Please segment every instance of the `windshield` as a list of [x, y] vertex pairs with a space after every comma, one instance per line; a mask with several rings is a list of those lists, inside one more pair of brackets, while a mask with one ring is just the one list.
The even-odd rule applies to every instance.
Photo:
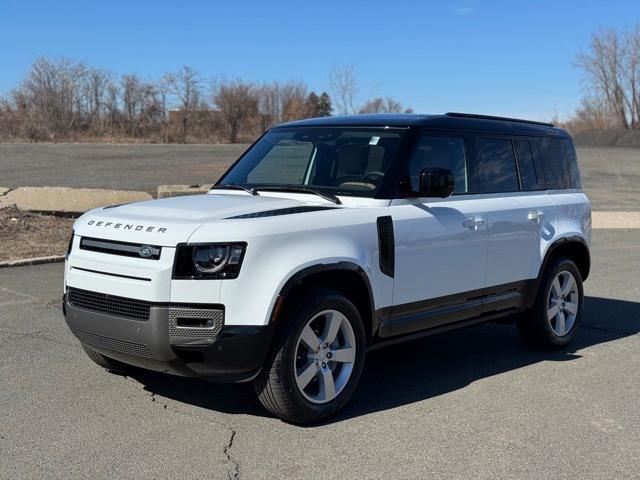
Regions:
[[344, 195], [373, 197], [381, 183], [391, 163], [403, 134], [405, 130], [381, 128], [330, 127], [309, 127], [292, 129], [277, 129], [267, 132], [223, 177], [218, 183], [218, 187], [226, 185], [245, 185], [258, 189], [262, 187], [305, 187], [337, 195]]

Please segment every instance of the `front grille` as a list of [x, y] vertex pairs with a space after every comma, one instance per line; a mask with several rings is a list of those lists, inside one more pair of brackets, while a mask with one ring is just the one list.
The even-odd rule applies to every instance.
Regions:
[[89, 333], [77, 329], [73, 329], [73, 332], [80, 341], [88, 345], [95, 347], [136, 356], [147, 358], [154, 358], [148, 346], [144, 344], [140, 344]]
[[[223, 326], [224, 313], [222, 309], [175, 308], [171, 307], [169, 311], [169, 333], [170, 337], [209, 340], [215, 339], [221, 331]], [[193, 326], [201, 323], [202, 326]]]
[[68, 300], [71, 305], [75, 307], [95, 312], [126, 318], [140, 320], [149, 320], [150, 308], [155, 305], [152, 302], [116, 296], [74, 288], [68, 288]]
[[162, 247], [158, 246], [125, 242], [86, 237], [80, 239], [80, 249], [85, 250], [115, 255], [156, 260], [160, 258]]

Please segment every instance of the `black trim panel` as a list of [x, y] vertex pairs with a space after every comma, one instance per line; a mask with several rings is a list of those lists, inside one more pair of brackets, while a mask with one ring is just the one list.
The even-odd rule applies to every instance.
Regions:
[[224, 219], [239, 219], [260, 218], [293, 214], [312, 212], [316, 211], [331, 210], [335, 209], [337, 207], [317, 206], [295, 206], [297, 207], [292, 207], [256, 212], [228, 217]]
[[474, 320], [482, 321], [485, 317], [512, 313], [530, 307], [534, 302], [537, 283], [536, 278], [477, 290], [384, 308], [375, 313], [385, 319], [377, 332], [380, 337], [393, 337], [436, 328], [468, 320]]
[[382, 216], [377, 218], [377, 226], [379, 249], [379, 267], [382, 273], [392, 278], [394, 277], [395, 265], [395, 243], [394, 236], [393, 221], [391, 216]]
[[137, 280], [150, 282], [152, 280], [149, 278], [139, 277], [113, 273], [101, 271], [94, 270], [72, 266], [71, 269], [79, 270], [82, 271], [101, 275], [112, 276], [122, 278]]

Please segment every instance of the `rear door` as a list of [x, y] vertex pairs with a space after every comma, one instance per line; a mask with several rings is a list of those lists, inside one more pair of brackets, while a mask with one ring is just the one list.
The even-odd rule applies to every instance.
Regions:
[[[393, 221], [396, 251], [395, 260], [394, 305], [392, 312], [390, 334], [397, 335], [437, 326], [475, 316], [481, 314], [481, 302], [479, 296], [484, 288], [487, 247], [486, 214], [482, 198], [472, 193], [469, 165], [469, 145], [472, 137], [463, 134], [426, 131], [420, 134], [403, 179], [402, 188], [407, 193], [405, 198], [393, 200], [390, 209]], [[447, 198], [430, 198], [411, 196], [413, 192], [418, 192], [419, 171], [427, 167], [449, 168], [454, 176], [454, 194]]]
[[506, 137], [494, 135], [476, 136], [476, 166], [478, 187], [483, 194], [488, 219], [488, 245], [486, 283], [488, 297], [485, 301], [484, 313], [505, 305], [500, 304], [504, 299], [494, 294], [526, 288], [525, 281], [537, 277], [545, 242], [554, 236], [554, 207], [544, 188], [544, 177], [536, 161], [537, 147], [534, 140], [526, 137]]

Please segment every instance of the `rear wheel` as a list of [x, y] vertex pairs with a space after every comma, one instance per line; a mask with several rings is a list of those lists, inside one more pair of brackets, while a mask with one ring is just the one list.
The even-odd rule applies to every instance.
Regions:
[[263, 406], [273, 414], [289, 422], [301, 424], [316, 422], [334, 414], [346, 403], [355, 390], [363, 368], [366, 346], [364, 325], [357, 309], [351, 301], [340, 292], [325, 287], [315, 291], [285, 318], [280, 319], [287, 322], [276, 339], [273, 350], [255, 384], [256, 391]]
[[556, 349], [567, 345], [575, 335], [582, 316], [583, 298], [582, 278], [578, 269], [574, 262], [570, 259], [562, 257], [553, 261], [544, 272], [533, 308], [519, 319], [517, 324], [520, 334], [525, 342], [535, 348], [546, 349]]
[[105, 356], [99, 353], [88, 346], [82, 342], [82, 347], [85, 352], [90, 359], [98, 365], [112, 372], [120, 374], [126, 374], [130, 368], [128, 365], [118, 361]]

